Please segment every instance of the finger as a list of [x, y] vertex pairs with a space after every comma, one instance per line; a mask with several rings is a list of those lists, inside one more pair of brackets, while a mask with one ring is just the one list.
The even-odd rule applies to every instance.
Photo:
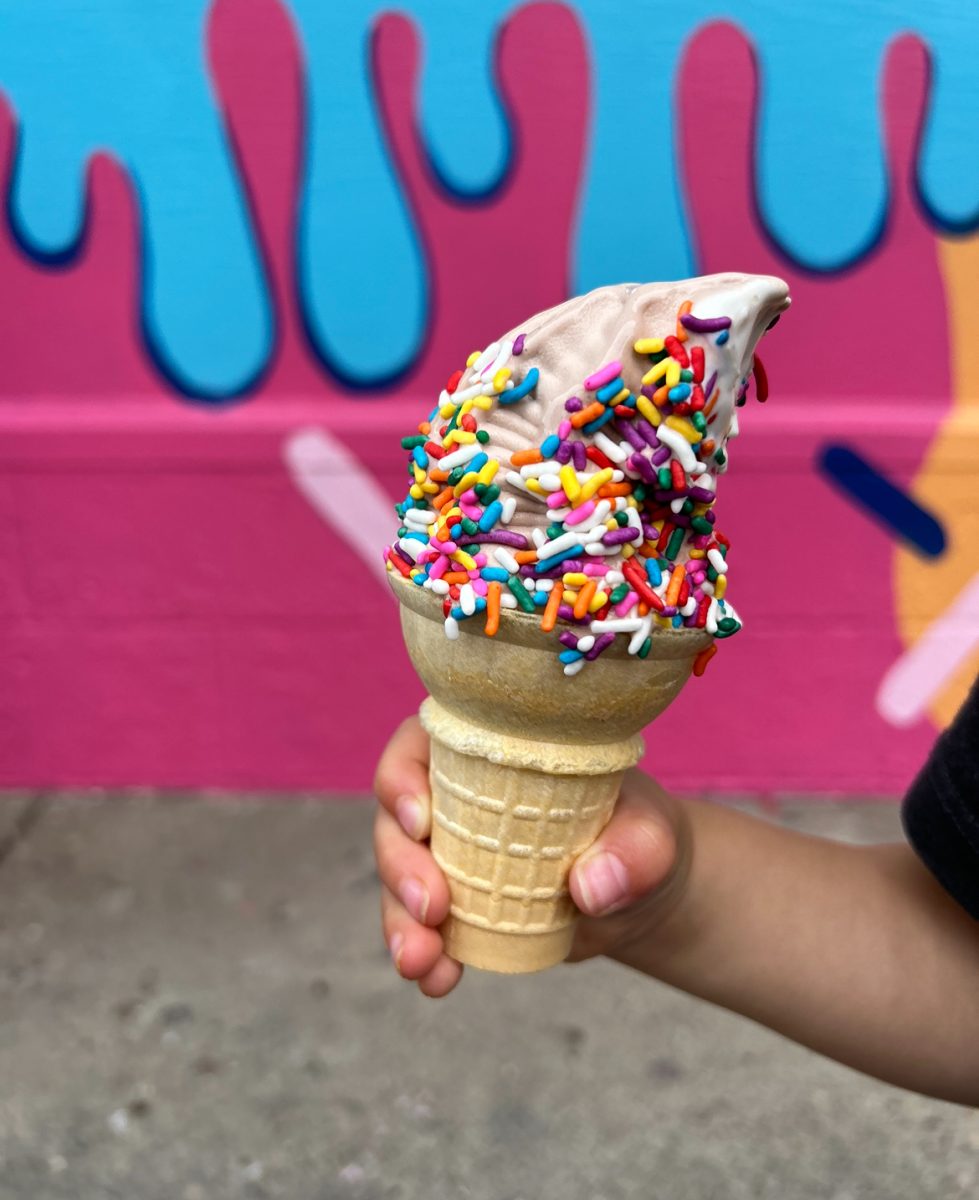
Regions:
[[404, 721], [395, 732], [382, 754], [375, 776], [374, 789], [379, 801], [399, 822], [410, 837], [417, 841], [426, 838], [430, 833], [429, 750], [429, 739], [416, 715]]
[[385, 887], [396, 896], [418, 923], [433, 927], [438, 926], [448, 914], [450, 900], [447, 882], [427, 846], [412, 841], [387, 810], [378, 808], [374, 828], [374, 849], [379, 874]]
[[594, 845], [577, 860], [572, 869], [569, 883], [572, 897], [579, 908], [588, 915], [599, 916], [624, 908], [664, 883], [669, 877], [676, 861], [678, 840], [676, 810], [662, 789], [652, 780], [638, 772], [628, 772], [613, 817]]
[[463, 965], [443, 953], [429, 973], [418, 980], [418, 985], [423, 994], [432, 998], [442, 998], [454, 989], [462, 978], [463, 970]]
[[417, 923], [396, 897], [387, 890], [383, 888], [381, 901], [382, 907], [382, 925], [386, 942], [396, 969], [405, 979], [418, 980], [428, 975], [443, 955], [443, 943], [440, 933]]

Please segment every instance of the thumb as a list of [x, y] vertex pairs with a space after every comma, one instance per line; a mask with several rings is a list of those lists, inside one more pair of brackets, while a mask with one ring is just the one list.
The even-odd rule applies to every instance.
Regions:
[[572, 898], [580, 910], [590, 916], [603, 916], [629, 906], [663, 884], [672, 874], [676, 864], [680, 839], [680, 808], [655, 781], [635, 769], [626, 774], [618, 803], [610, 821], [596, 842], [573, 864], [569, 884]]

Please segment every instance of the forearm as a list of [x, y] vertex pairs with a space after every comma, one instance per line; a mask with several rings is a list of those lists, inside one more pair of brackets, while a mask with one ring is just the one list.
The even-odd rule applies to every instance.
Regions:
[[689, 804], [693, 849], [688, 879], [674, 912], [647, 938], [635, 941], [615, 955], [623, 962], [683, 990], [740, 1013], [826, 1055], [895, 1084], [958, 1102], [979, 1105], [979, 926], [948, 897], [906, 846], [854, 847], [807, 837], [713, 805]]

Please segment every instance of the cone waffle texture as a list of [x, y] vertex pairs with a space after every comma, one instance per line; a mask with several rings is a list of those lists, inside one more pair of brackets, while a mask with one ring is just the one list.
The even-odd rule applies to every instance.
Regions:
[[695, 657], [711, 639], [699, 631], [661, 631], [647, 660], [631, 658], [613, 648], [575, 677], [564, 677], [558, 664], [556, 639], [542, 632], [535, 617], [505, 611], [496, 638], [487, 638], [473, 621], [452, 642], [444, 636], [440, 602], [428, 592], [393, 576], [390, 581], [401, 604], [402, 625], [412, 662], [430, 693], [420, 712], [432, 744], [433, 854], [449, 880], [451, 912], [442, 929], [448, 953], [471, 966], [508, 973], [541, 970], [563, 960], [571, 947], [576, 911], [567, 890], [571, 865], [598, 837], [611, 815], [624, 770], [638, 761], [644, 747], [638, 731], [668, 706], [689, 677]]

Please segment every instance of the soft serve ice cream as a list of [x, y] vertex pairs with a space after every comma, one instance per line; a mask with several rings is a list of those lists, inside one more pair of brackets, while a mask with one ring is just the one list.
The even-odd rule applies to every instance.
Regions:
[[[402, 444], [409, 454], [410, 487], [397, 511], [402, 525], [384, 554], [389, 568], [441, 598], [447, 637], [457, 638], [463, 622], [478, 622], [488, 636], [496, 635], [503, 609], [521, 610], [555, 635], [559, 661], [570, 677], [623, 638], [631, 655], [646, 658], [659, 631], [695, 627], [723, 640], [742, 627], [727, 595], [729, 542], [716, 525], [717, 480], [728, 468], [729, 441], [738, 435], [738, 408], [745, 403], [752, 377], [759, 400], [767, 397], [767, 381], [754, 348], [789, 302], [787, 285], [775, 277], [723, 274], [670, 283], [603, 287], [537, 315], [470, 357], [465, 368], [451, 376], [428, 418]], [[716, 648], [711, 643], [693, 669], [700, 675]]]

